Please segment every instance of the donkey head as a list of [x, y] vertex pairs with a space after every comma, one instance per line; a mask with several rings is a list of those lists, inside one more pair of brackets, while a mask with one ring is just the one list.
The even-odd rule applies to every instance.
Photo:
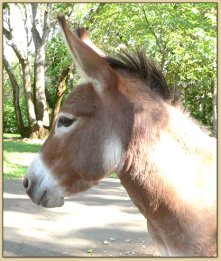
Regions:
[[124, 84], [122, 78], [105, 61], [102, 57], [103, 53], [93, 45], [85, 31], [81, 31], [78, 37], [74, 35], [68, 26], [64, 17], [59, 17], [58, 20], [61, 28], [78, 70], [85, 81], [85, 82], [73, 89], [60, 111], [58, 115], [56, 123], [51, 132], [48, 138], [45, 142], [29, 168], [23, 183], [27, 193], [36, 204], [46, 207], [55, 207], [62, 206], [64, 202], [64, 196], [76, 193], [87, 189], [98, 182], [103, 177], [114, 171], [118, 172], [121, 167], [124, 155], [125, 149], [128, 143], [131, 128], [133, 120], [133, 107], [126, 95], [127, 89], [122, 87]]

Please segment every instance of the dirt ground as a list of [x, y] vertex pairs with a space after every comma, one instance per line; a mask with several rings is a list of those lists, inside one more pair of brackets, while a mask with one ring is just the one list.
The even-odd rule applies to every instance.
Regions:
[[126, 192], [118, 180], [109, 178], [101, 181], [100, 184], [85, 192], [66, 199], [64, 206], [60, 208], [48, 209], [34, 205], [25, 193], [20, 179], [14, 180], [4, 181], [3, 188], [3, 257], [61, 257], [65, 256], [78, 257], [116, 257], [131, 256], [136, 257], [143, 256], [158, 256], [159, 252], [152, 241], [147, 231], [146, 222], [144, 218], [130, 200]]

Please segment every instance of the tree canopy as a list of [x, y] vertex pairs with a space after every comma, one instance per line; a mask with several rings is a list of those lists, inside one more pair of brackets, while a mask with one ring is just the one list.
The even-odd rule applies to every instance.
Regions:
[[[64, 42], [60, 34], [56, 18], [57, 14], [62, 14], [66, 16], [73, 28], [86, 27], [96, 45], [110, 56], [115, 56], [123, 50], [133, 51], [137, 48], [143, 48], [149, 57], [156, 61], [163, 72], [169, 85], [180, 92], [184, 105], [191, 113], [197, 119], [212, 130], [214, 129], [214, 110], [216, 110], [215, 96], [216, 84], [216, 54], [217, 32], [217, 3], [212, 3], [53, 3], [47, 12], [50, 25], [50, 33], [45, 43], [45, 56], [44, 60], [45, 66], [45, 94], [51, 125], [63, 100], [75, 84], [79, 81], [79, 77], [72, 65], [72, 61]], [[13, 114], [14, 110], [11, 85], [7, 70], [4, 73], [4, 131], [19, 131], [15, 118], [9, 123], [6, 115]], [[19, 68], [21, 64], [18, 59], [10, 62], [10, 66], [14, 69], [15, 77], [20, 85], [20, 103], [24, 124], [27, 125], [27, 105], [24, 98], [24, 84]], [[33, 33], [33, 28], [37, 27], [33, 11], [31, 13], [30, 4], [19, 4], [20, 10], [29, 22], [25, 24], [27, 39], [31, 42], [37, 42]], [[34, 96], [36, 84], [35, 79], [36, 50], [29, 50], [30, 76], [32, 80], [32, 89]], [[9, 11], [13, 4], [7, 3], [4, 7], [4, 18], [12, 16]], [[41, 25], [45, 22], [43, 13], [46, 9], [46, 4], [39, 4], [38, 8], [44, 11], [39, 18]], [[41, 34], [45, 26], [41, 26]], [[8, 35], [4, 34], [5, 41]], [[35, 103], [35, 112], [37, 107]]]

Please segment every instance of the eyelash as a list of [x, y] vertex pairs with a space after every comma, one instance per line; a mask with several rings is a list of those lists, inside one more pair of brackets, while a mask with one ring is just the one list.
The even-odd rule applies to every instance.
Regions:
[[72, 124], [76, 119], [72, 119], [62, 116], [61, 116], [58, 121], [57, 124], [57, 126], [58, 128], [62, 126], [67, 127], [71, 126]]

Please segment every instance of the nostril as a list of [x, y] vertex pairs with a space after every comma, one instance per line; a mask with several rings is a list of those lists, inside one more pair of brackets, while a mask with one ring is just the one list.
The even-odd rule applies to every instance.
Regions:
[[23, 185], [25, 189], [27, 189], [29, 184], [28, 178], [25, 177], [23, 181]]

